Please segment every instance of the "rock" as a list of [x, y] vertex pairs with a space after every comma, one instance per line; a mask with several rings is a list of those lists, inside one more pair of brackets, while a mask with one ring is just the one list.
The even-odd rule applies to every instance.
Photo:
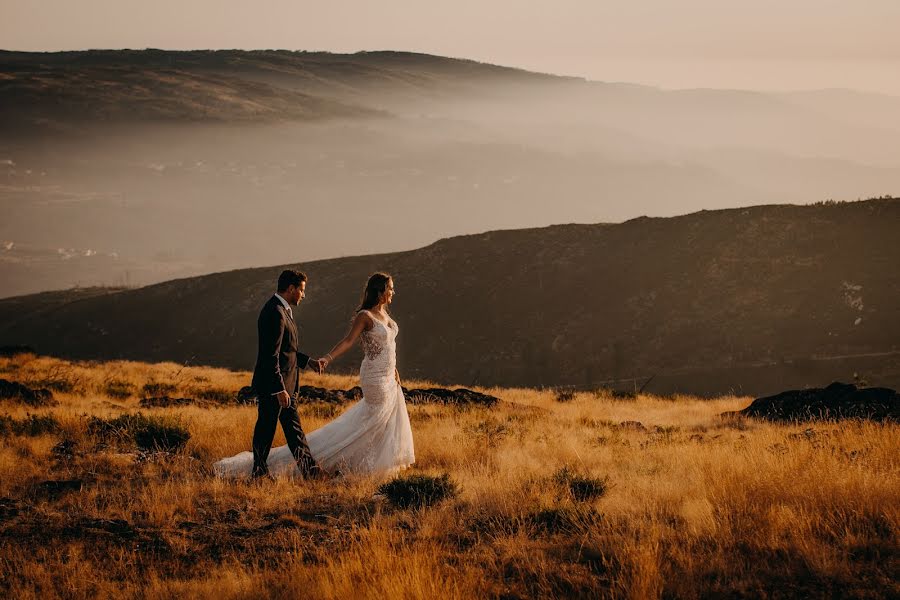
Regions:
[[404, 394], [412, 404], [429, 403], [450, 404], [457, 405], [476, 405], [488, 407], [492, 407], [499, 402], [499, 398], [489, 395], [477, 392], [464, 388], [458, 388], [453, 390], [442, 388], [412, 389], [410, 390], [403, 388]]
[[356, 386], [352, 388], [343, 392], [345, 399], [353, 401], [357, 401], [363, 398], [363, 392], [360, 386]]
[[363, 394], [361, 388], [357, 386], [348, 390], [333, 390], [310, 386], [299, 386], [298, 391], [299, 403], [318, 402], [334, 403], [338, 404], [361, 399]]
[[0, 400], [14, 400], [32, 406], [51, 406], [56, 404], [51, 391], [47, 389], [33, 389], [19, 383], [10, 381], [4, 379], [0, 379]]
[[[498, 398], [463, 388], [451, 390], [443, 388], [409, 389], [403, 388], [404, 394], [411, 403], [415, 404], [432, 402], [446, 404], [473, 404], [492, 407], [500, 400]], [[353, 401], [357, 401], [363, 397], [362, 389], [358, 386], [352, 388], [348, 390], [334, 390], [310, 386], [301, 386], [298, 390], [298, 398], [300, 403], [321, 402], [339, 404]]]
[[240, 404], [251, 405], [257, 403], [257, 395], [254, 389], [250, 386], [243, 386], [239, 391], [237, 395], [237, 403]]
[[900, 421], [900, 395], [894, 390], [886, 388], [859, 388], [852, 384], [835, 382], [824, 388], [815, 388], [786, 391], [773, 396], [755, 399], [748, 407], [740, 411], [722, 413], [720, 417], [729, 418], [743, 416], [772, 421], [786, 422], [805, 421], [821, 419], [846, 419], [853, 418], [877, 421]]

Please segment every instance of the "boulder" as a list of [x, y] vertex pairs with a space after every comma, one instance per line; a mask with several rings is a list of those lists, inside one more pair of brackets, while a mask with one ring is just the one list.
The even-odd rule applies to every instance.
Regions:
[[900, 395], [895, 390], [875, 387], [859, 388], [852, 384], [835, 382], [824, 388], [815, 388], [787, 391], [771, 396], [756, 399], [746, 408], [740, 411], [723, 413], [719, 416], [727, 418], [742, 416], [772, 421], [787, 422], [840, 419], [864, 419], [876, 421], [900, 421]]

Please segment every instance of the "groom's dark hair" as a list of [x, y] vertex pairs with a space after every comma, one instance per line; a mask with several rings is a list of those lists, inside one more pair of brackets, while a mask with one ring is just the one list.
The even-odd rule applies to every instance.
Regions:
[[286, 291], [289, 286], [293, 285], [299, 287], [301, 283], [307, 281], [307, 277], [305, 273], [297, 270], [292, 270], [285, 270], [279, 275], [277, 291], [281, 292]]

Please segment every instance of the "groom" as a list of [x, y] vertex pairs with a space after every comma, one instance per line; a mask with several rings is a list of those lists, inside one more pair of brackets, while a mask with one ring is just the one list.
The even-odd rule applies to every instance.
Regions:
[[281, 422], [287, 443], [303, 477], [316, 477], [322, 474], [311, 455], [294, 402], [299, 385], [299, 373], [302, 368], [310, 367], [319, 372], [323, 371], [321, 363], [300, 352], [297, 327], [292, 314], [292, 307], [298, 306], [305, 296], [307, 276], [303, 273], [295, 270], [285, 270], [280, 274], [276, 293], [263, 305], [258, 318], [258, 355], [251, 384], [258, 396], [258, 417], [254, 430], [252, 445], [254, 463], [251, 477], [256, 478], [268, 475], [267, 460], [275, 434], [277, 422]]

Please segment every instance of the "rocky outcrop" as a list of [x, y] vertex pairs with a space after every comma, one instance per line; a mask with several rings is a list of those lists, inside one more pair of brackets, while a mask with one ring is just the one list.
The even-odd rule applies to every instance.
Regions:
[[440, 388], [410, 389], [403, 388], [404, 394], [412, 404], [431, 403], [461, 405], [476, 405], [488, 407], [492, 407], [498, 402], [500, 398], [463, 388], [452, 389]]
[[872, 387], [868, 388], [859, 388], [855, 385], [835, 382], [824, 388], [816, 388], [786, 391], [772, 396], [755, 399], [748, 407], [740, 411], [722, 413], [722, 417], [742, 416], [781, 422], [856, 418], [877, 421], [900, 421], [900, 395], [893, 389]]

